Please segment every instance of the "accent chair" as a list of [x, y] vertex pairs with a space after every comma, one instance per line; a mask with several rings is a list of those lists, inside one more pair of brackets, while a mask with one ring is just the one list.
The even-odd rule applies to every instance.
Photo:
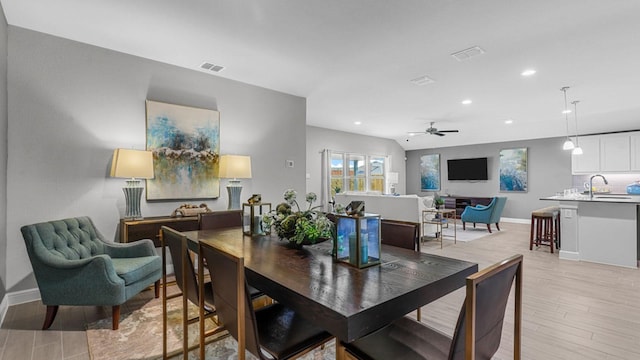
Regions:
[[492, 233], [490, 224], [495, 224], [498, 231], [500, 231], [499, 224], [500, 218], [507, 199], [506, 197], [494, 197], [488, 205], [467, 206], [461, 215], [461, 220], [463, 224], [463, 230], [466, 230], [466, 222], [474, 223], [474, 228], [476, 223], [483, 223], [487, 225], [487, 230]]

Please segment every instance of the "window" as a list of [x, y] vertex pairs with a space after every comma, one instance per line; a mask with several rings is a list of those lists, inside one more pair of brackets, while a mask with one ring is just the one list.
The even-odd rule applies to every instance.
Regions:
[[386, 181], [387, 168], [389, 165], [389, 156], [380, 156], [346, 153], [341, 153], [333, 152], [331, 155], [331, 169], [330, 173], [331, 195], [335, 195], [336, 192], [351, 191], [357, 191], [361, 192], [372, 191], [376, 191], [382, 193], [386, 192]]

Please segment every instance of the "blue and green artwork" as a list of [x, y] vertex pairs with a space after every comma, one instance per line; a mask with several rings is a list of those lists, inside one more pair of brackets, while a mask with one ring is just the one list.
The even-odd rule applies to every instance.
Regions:
[[430, 154], [421, 156], [420, 161], [421, 191], [440, 191], [440, 158], [439, 154]]
[[527, 192], [527, 148], [516, 148], [514, 149], [504, 149], [500, 151], [500, 191], [507, 192]]
[[148, 150], [153, 152], [154, 166], [154, 178], [147, 180], [147, 200], [190, 199], [196, 199], [215, 198], [219, 197], [219, 180], [217, 176], [219, 160], [219, 112], [212, 110], [188, 107], [151, 101], [147, 101], [147, 123], [146, 146]]

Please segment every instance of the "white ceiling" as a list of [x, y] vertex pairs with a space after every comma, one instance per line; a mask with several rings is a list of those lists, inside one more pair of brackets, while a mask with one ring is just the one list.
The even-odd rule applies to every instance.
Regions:
[[[215, 75], [307, 98], [307, 124], [315, 126], [394, 139], [407, 150], [567, 135], [561, 86], [569, 86], [568, 101], [578, 100], [580, 134], [640, 129], [640, 71], [640, 0], [439, 0], [323, 0], [187, 0], [0, 0], [9, 24], [199, 71], [200, 64], [205, 61], [225, 66], [223, 71]], [[422, 135], [409, 138], [408, 132], [425, 130], [431, 120], [438, 129], [459, 129], [461, 133], [444, 136]], [[473, 46], [480, 46], [487, 53], [462, 62], [455, 60], [450, 54]], [[431, 84], [418, 87], [409, 81], [425, 74], [436, 81]], [[527, 68], [537, 69], [535, 76], [525, 78], [519, 74]], [[570, 114], [570, 132], [575, 134], [575, 121]], [[474, 101], [466, 107], [460, 102], [468, 97]], [[512, 125], [503, 122], [513, 118]]]

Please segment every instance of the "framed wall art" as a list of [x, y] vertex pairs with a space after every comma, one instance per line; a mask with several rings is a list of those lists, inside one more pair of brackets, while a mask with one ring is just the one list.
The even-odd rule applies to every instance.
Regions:
[[500, 158], [499, 162], [500, 166], [500, 192], [527, 192], [528, 188], [527, 152], [527, 148], [515, 148], [513, 149], [504, 149], [500, 151]]
[[420, 161], [421, 191], [440, 191], [440, 154], [430, 154], [428, 155], [424, 155], [420, 157]]
[[146, 100], [146, 149], [153, 152], [154, 170], [154, 178], [146, 181], [146, 200], [208, 199], [219, 197], [219, 187], [218, 170], [220, 143], [220, 120], [218, 111], [171, 104]]

